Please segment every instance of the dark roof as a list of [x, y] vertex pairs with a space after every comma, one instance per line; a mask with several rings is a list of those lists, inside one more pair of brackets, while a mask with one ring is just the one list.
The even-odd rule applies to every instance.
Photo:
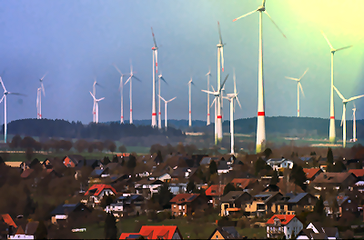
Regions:
[[82, 168], [83, 166], [87, 166], [92, 168], [95, 169], [97, 167], [101, 166], [101, 161], [96, 159], [83, 159], [78, 161], [75, 167], [78, 168]]
[[235, 227], [231, 226], [227, 226], [223, 227], [217, 226], [211, 235], [208, 239], [215, 239], [214, 236], [217, 231], [222, 235], [224, 239], [229, 239], [240, 238], [240, 236], [238, 232], [236, 231]]
[[96, 168], [90, 173], [90, 177], [96, 178], [101, 176], [105, 170], [106, 169], [102, 169], [97, 167], [98, 168]]
[[326, 235], [329, 237], [335, 237], [338, 232], [338, 228], [336, 227], [323, 227], [323, 231], [324, 230]]
[[324, 233], [312, 233], [311, 235], [311, 239], [328, 239], [326, 234]]
[[78, 161], [82, 160], [85, 158], [81, 155], [69, 155], [65, 156], [67, 157], [76, 164], [78, 163]]
[[200, 194], [186, 193], [182, 193], [184, 194], [179, 194], [174, 197], [169, 201], [173, 203], [178, 203], [178, 204], [190, 202], [194, 201]]
[[229, 165], [228, 167], [227, 161], [219, 161], [217, 169], [220, 170], [229, 170]]
[[342, 183], [351, 176], [356, 179], [355, 175], [351, 173], [347, 172], [322, 172], [311, 182], [315, 184], [318, 183], [325, 183], [340, 184]]
[[245, 193], [248, 194], [249, 194], [249, 193], [242, 191], [232, 191], [228, 192], [225, 196], [221, 197], [221, 202], [232, 202], [234, 201]]
[[90, 211], [84, 204], [79, 202], [80, 203], [74, 204], [62, 204], [58, 206], [51, 212], [51, 216], [58, 215], [67, 215], [72, 212], [76, 210], [77, 209], [81, 209], [82, 212], [84, 209], [88, 209], [86, 210]]
[[307, 193], [299, 193], [295, 196], [294, 196], [288, 200], [288, 203], [297, 203], [301, 200], [307, 195], [309, 194]]
[[34, 235], [36, 231], [37, 227], [38, 229], [39, 222], [37, 221], [33, 221], [28, 223], [27, 224], [25, 228], [25, 234], [28, 235]]

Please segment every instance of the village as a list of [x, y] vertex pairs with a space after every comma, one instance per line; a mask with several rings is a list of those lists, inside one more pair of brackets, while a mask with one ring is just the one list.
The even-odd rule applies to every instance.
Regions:
[[[190, 146], [181, 144], [173, 148], [169, 146], [152, 146], [150, 154], [139, 155], [135, 153], [113, 153], [113, 158], [86, 159], [80, 154], [67, 154], [62, 158], [57, 157], [22, 161], [18, 167], [1, 160], [0, 167], [1, 210], [0, 227], [2, 239], [68, 238], [155, 239], [180, 239], [275, 238], [298, 239], [334, 239], [359, 237], [364, 234], [363, 211], [364, 172], [363, 165], [364, 148], [359, 144], [343, 152], [339, 149], [323, 148], [310, 148], [311, 152], [303, 156], [302, 152], [309, 150], [303, 148], [267, 149], [261, 154], [214, 155], [202, 154], [191, 154]], [[291, 154], [280, 156], [284, 151], [288, 152], [292, 150]]]

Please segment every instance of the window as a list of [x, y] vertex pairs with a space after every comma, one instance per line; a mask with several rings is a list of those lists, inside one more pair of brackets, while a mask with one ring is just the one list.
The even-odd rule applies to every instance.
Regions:
[[183, 209], [182, 208], [181, 204], [180, 206], [179, 204], [179, 210]]

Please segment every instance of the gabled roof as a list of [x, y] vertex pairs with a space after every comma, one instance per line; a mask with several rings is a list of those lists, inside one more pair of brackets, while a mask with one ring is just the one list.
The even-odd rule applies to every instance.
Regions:
[[218, 164], [217, 170], [229, 170], [230, 167], [228, 166], [227, 161], [223, 160], [221, 161], [219, 161]]
[[15, 228], [17, 228], [17, 226], [9, 214], [1, 214], [0, 217], [0, 219], [4, 219], [3, 220], [7, 225], [12, 226]]
[[321, 173], [311, 182], [316, 184], [318, 183], [325, 184], [323, 183], [340, 184], [342, 183], [351, 176], [355, 178], [355, 175], [349, 172], [325, 172]]
[[25, 234], [28, 235], [34, 235], [36, 231], [37, 227], [38, 229], [39, 222], [37, 221], [31, 221], [33, 222], [28, 222], [25, 228]]
[[349, 173], [353, 173], [356, 177], [363, 177], [364, 175], [364, 169], [352, 169], [348, 170]]
[[340, 195], [336, 197], [336, 198], [338, 205], [339, 206], [340, 206], [345, 202], [348, 200], [349, 200], [349, 196], [344, 196], [346, 195], [342, 196], [344, 195]]
[[279, 192], [263, 192], [259, 194], [252, 196], [255, 198], [262, 198], [264, 202], [265, 203], [269, 202], [269, 201], [277, 195], [278, 195], [278, 194], [282, 196], [283, 195]]
[[253, 178], [235, 178], [229, 183], [231, 183], [236, 187], [238, 187], [242, 189], [246, 189], [250, 184], [257, 182], [257, 179]]
[[89, 210], [84, 204], [79, 202], [80, 203], [74, 204], [62, 204], [58, 206], [51, 212], [51, 216], [58, 215], [67, 215], [72, 212], [76, 210], [78, 208], [85, 209]]
[[270, 224], [268, 225], [273, 225], [274, 223], [274, 219], [278, 218], [280, 221], [282, 226], [283, 225], [287, 225], [294, 217], [295, 219], [295, 215], [291, 215], [275, 214], [277, 215], [273, 215], [266, 223], [267, 225]]
[[205, 195], [208, 196], [219, 196], [223, 195], [224, 190], [225, 186], [226, 185], [214, 184], [212, 185], [205, 191]]
[[213, 232], [208, 239], [215, 239], [214, 236], [216, 232], [218, 232], [222, 235], [224, 239], [236, 239], [240, 238], [240, 236], [238, 232], [236, 231], [235, 227], [231, 226], [227, 226], [223, 227], [217, 226]]
[[289, 193], [289, 192], [300, 193], [304, 193], [303, 189], [299, 186], [293, 182], [288, 182], [288, 183], [283, 181], [279, 181], [277, 184], [278, 187], [280, 192], [284, 192]]
[[74, 154], [72, 155], [68, 155], [63, 158], [63, 161], [67, 156], [73, 163], [74, 161], [75, 166], [80, 160], [82, 160], [85, 158], [81, 155], [78, 155]]
[[310, 193], [298, 193], [297, 195], [288, 200], [288, 203], [297, 203], [301, 200]]
[[100, 177], [106, 169], [100, 168], [101, 167], [97, 167], [90, 173], [90, 177], [95, 178]]
[[140, 239], [141, 235], [138, 233], [121, 233], [120, 237], [118, 238], [121, 239]]
[[191, 202], [198, 198], [200, 195], [201, 194], [187, 193], [181, 193], [183, 194], [179, 194], [174, 197], [170, 200], [171, 203], [175, 203], [180, 204]]
[[240, 197], [244, 194], [246, 194], [250, 195], [249, 193], [242, 191], [231, 191], [229, 192], [225, 195], [226, 196], [221, 197], [221, 202], [232, 202], [239, 198]]
[[307, 180], [308, 179], [312, 179], [319, 171], [323, 171], [319, 168], [303, 168], [304, 173], [305, 172]]
[[85, 195], [89, 195], [98, 196], [104, 189], [108, 189], [112, 190], [115, 195], [117, 192], [111, 185], [105, 184], [95, 184], [93, 185], [89, 188], [85, 194]]
[[139, 234], [148, 239], [172, 239], [173, 236], [176, 231], [180, 232], [179, 231], [177, 226], [142, 226], [140, 230]]

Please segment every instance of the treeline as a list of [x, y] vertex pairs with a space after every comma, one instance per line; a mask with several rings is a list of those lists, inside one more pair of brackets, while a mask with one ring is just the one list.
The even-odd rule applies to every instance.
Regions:
[[54, 120], [50, 119], [23, 119], [19, 120], [13, 121], [8, 124], [8, 134], [18, 135], [35, 136], [46, 138], [51, 138], [58, 137], [65, 138], [92, 139], [107, 140], [107, 139], [115, 141], [121, 139], [120, 138], [132, 136], [138, 137], [162, 135], [170, 137], [175, 136], [182, 136], [183, 134], [181, 130], [169, 127], [167, 130], [163, 129], [152, 128], [150, 125], [146, 126], [141, 125], [137, 126], [132, 124], [122, 124], [114, 122], [106, 124], [98, 123], [100, 124], [91, 123], [87, 125], [82, 124], [80, 121], [74, 122], [75, 121], [70, 122], [58, 119]]

